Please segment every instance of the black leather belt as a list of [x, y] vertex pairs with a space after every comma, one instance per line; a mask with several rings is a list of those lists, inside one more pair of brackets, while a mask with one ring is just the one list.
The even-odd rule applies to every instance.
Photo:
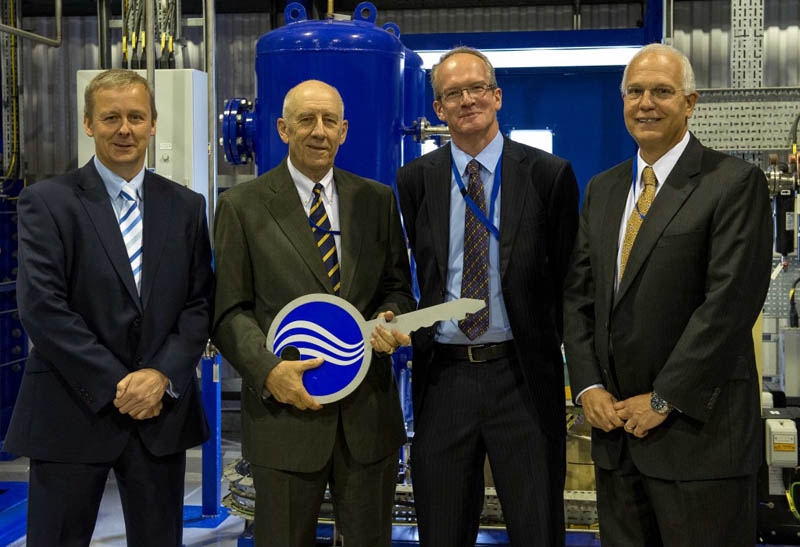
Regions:
[[466, 361], [473, 363], [480, 363], [511, 356], [515, 353], [513, 340], [504, 342], [491, 344], [470, 345], [438, 344], [435, 345], [437, 357], [455, 360]]

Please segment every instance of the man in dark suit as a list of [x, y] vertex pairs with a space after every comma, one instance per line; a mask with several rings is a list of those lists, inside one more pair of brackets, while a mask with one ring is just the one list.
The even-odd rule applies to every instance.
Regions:
[[459, 48], [445, 54], [431, 72], [437, 115], [450, 126], [451, 143], [404, 166], [397, 174], [398, 191], [407, 233], [417, 266], [421, 308], [463, 297], [483, 298], [488, 306], [462, 322], [448, 321], [414, 333], [413, 401], [415, 413], [415, 435], [412, 447], [412, 477], [421, 544], [432, 547], [463, 547], [475, 543], [484, 496], [483, 466], [487, 453], [512, 545], [558, 546], [564, 544], [563, 491], [565, 472], [565, 414], [563, 359], [560, 351], [562, 284], [577, 225], [578, 188], [569, 163], [548, 153], [505, 139], [499, 131], [497, 114], [503, 97], [489, 60], [475, 49]]
[[28, 187], [19, 195], [19, 259], [18, 294], [21, 319], [33, 345], [5, 444], [7, 451], [30, 458], [27, 545], [34, 547], [89, 545], [109, 470], [114, 469], [125, 517], [128, 546], [181, 546], [185, 449], [203, 442], [209, 433], [196, 387], [195, 369], [208, 338], [213, 277], [203, 197], [144, 169], [146, 145], [155, 128], [156, 111], [149, 83], [134, 72], [116, 69], [99, 74], [85, 90], [84, 128], [95, 141], [95, 158], [76, 171]]
[[592, 431], [601, 537], [604, 544], [619, 546], [753, 546], [756, 533], [756, 475], [761, 453], [759, 382], [751, 332], [767, 292], [771, 259], [771, 219], [766, 180], [758, 167], [703, 147], [688, 131], [688, 122], [698, 98], [689, 59], [672, 47], [656, 44], [641, 49], [626, 68], [621, 85], [626, 127], [639, 146], [638, 156], [592, 178], [586, 191], [578, 237], [565, 290], [565, 349], [575, 402], [582, 405]]
[[[391, 519], [399, 448], [405, 441], [404, 424], [389, 354], [407, 338], [380, 328], [372, 336], [373, 356], [367, 375], [355, 391], [340, 401], [320, 406], [301, 384], [303, 371], [321, 364], [322, 358], [300, 361], [284, 360], [265, 348], [265, 337], [276, 314], [293, 299], [312, 293], [336, 294], [353, 305], [366, 319], [413, 310], [408, 259], [394, 195], [389, 187], [333, 167], [334, 158], [348, 131], [340, 93], [324, 82], [309, 80], [288, 91], [277, 127], [281, 139], [288, 144], [288, 157], [277, 167], [254, 180], [229, 189], [220, 198], [215, 225], [216, 259], [218, 278], [213, 340], [225, 357], [242, 375], [242, 420], [244, 457], [249, 461], [256, 489], [255, 530], [257, 546], [306, 547], [315, 545], [317, 519], [327, 482], [330, 486], [338, 525], [348, 546], [377, 547], [391, 545]], [[317, 243], [310, 221], [325, 235]]]

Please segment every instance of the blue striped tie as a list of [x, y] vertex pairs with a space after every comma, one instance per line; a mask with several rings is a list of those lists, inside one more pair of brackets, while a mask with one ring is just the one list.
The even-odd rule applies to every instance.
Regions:
[[313, 187], [313, 198], [310, 209], [309, 218], [316, 227], [312, 227], [313, 232], [327, 273], [331, 281], [332, 287], [335, 295], [338, 295], [341, 287], [340, 274], [338, 259], [334, 238], [332, 232], [330, 221], [321, 199], [322, 185], [318, 183]]
[[124, 190], [120, 190], [120, 195], [125, 201], [123, 213], [119, 220], [119, 224], [129, 259], [137, 290], [139, 293], [141, 288], [141, 282], [142, 264], [143, 260], [142, 253], [143, 249], [142, 244], [143, 223], [137, 200], [131, 195]]

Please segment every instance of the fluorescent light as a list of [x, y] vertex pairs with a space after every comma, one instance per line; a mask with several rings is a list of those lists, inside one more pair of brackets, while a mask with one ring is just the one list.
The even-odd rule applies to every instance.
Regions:
[[[625, 66], [633, 56], [641, 48], [637, 46], [621, 46], [615, 47], [581, 48], [547, 48], [504, 50], [480, 50], [488, 57], [494, 68], [566, 67], [589, 66]], [[446, 51], [442, 50], [416, 51], [422, 57], [424, 69], [430, 69]]]
[[552, 153], [553, 151], [553, 135], [552, 131], [544, 129], [546, 130], [511, 130], [508, 137], [516, 142], [524, 144]]

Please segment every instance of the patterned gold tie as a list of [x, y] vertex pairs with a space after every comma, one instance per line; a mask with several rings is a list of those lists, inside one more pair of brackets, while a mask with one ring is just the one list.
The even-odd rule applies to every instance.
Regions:
[[643, 170], [642, 179], [644, 184], [644, 188], [629, 218], [626, 229], [623, 242], [620, 264], [620, 272], [619, 279], [622, 279], [627, 262], [636, 237], [644, 219], [654, 199], [656, 192], [657, 181], [652, 167], [648, 166]]

